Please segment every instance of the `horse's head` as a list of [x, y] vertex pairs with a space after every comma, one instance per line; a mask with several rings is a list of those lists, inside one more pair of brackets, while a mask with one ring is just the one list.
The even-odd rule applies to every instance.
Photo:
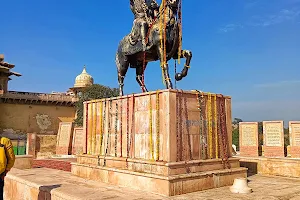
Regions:
[[178, 3], [179, 5], [180, 0], [167, 0], [168, 7], [169, 6], [173, 8], [178, 8]]
[[179, 3], [181, 0], [167, 0], [167, 6], [172, 10], [175, 15], [176, 15], [177, 11], [178, 11]]

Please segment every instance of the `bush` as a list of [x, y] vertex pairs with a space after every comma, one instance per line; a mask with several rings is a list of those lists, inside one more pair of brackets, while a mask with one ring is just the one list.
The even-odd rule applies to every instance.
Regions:
[[232, 145], [233, 143], [236, 147], [238, 152], [239, 150], [239, 128], [237, 128], [233, 130], [232, 133]]

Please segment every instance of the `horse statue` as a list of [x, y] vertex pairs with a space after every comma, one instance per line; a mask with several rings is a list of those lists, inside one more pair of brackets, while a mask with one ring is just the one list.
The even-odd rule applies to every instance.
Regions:
[[[118, 73], [119, 91], [121, 96], [123, 96], [124, 79], [129, 67], [136, 69], [136, 80], [140, 86], [143, 92], [148, 92], [148, 91], [144, 83], [144, 70], [149, 62], [160, 60], [164, 82], [168, 90], [173, 88], [169, 73], [168, 62], [171, 58], [176, 59], [185, 58], [186, 60], [184, 67], [180, 73], [176, 73], [175, 78], [178, 82], [187, 75], [190, 63], [192, 56], [192, 52], [188, 50], [181, 50], [180, 46], [182, 40], [180, 32], [180, 20], [178, 20], [179, 6], [181, 7], [181, 0], [164, 0], [159, 7], [159, 11], [156, 17], [146, 31], [147, 33], [147, 38], [144, 42], [141, 35], [142, 28], [133, 28], [132, 32], [135, 32], [135, 36], [139, 38], [134, 44], [132, 41], [132, 33], [127, 35], [120, 41], [116, 55], [116, 64]], [[144, 43], [148, 44], [145, 49]]]

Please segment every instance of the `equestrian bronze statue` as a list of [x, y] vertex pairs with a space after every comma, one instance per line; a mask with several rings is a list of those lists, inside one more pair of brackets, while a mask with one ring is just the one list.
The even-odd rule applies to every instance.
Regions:
[[131, 33], [124, 37], [119, 44], [116, 56], [116, 62], [118, 73], [118, 78], [120, 93], [121, 97], [123, 94], [124, 79], [129, 67], [136, 69], [136, 79], [143, 92], [147, 92], [148, 91], [144, 83], [144, 70], [149, 62], [160, 60], [164, 81], [168, 90], [173, 88], [169, 74], [168, 61], [173, 58], [174, 59], [186, 58], [186, 63], [181, 73], [176, 73], [175, 78], [178, 82], [187, 75], [192, 55], [191, 51], [187, 50], [181, 50], [181, 21], [179, 17], [180, 16], [181, 0], [164, 0], [160, 6], [157, 4], [155, 0], [130, 0], [130, 7], [134, 15], [134, 21]]

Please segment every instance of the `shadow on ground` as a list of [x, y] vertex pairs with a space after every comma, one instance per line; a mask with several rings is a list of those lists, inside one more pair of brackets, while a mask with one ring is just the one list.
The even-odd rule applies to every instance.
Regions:
[[55, 184], [57, 185], [41, 186], [39, 188], [38, 200], [51, 200], [51, 191], [54, 189], [61, 187], [61, 184]]

